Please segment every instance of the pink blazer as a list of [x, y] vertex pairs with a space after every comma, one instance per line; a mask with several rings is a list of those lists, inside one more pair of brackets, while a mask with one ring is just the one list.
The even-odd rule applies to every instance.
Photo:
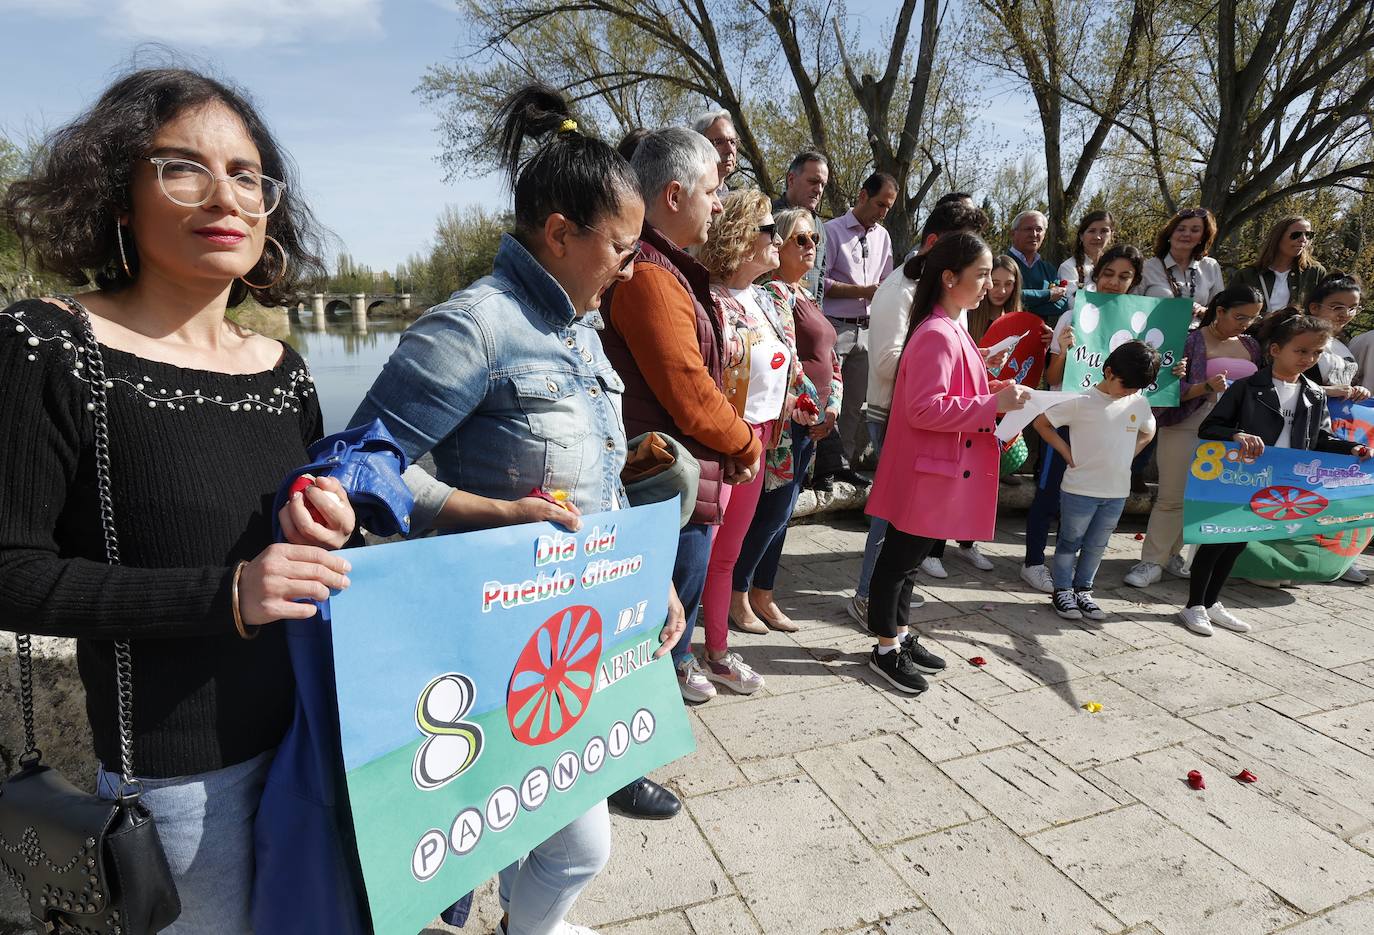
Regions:
[[1000, 450], [994, 434], [996, 410], [995, 397], [990, 393], [985, 364], [967, 331], [938, 307], [916, 329], [902, 354], [889, 421], [866, 511], [908, 534], [940, 539], [987, 540], [994, 539]]

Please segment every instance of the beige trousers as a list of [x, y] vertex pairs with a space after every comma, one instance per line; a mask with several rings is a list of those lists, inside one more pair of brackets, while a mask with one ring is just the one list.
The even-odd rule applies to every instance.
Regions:
[[1157, 498], [1152, 508], [1140, 560], [1163, 566], [1183, 549], [1183, 503], [1187, 477], [1199, 440], [1197, 430], [1214, 405], [1214, 397], [1209, 397], [1197, 411], [1180, 423], [1159, 428], [1156, 455], [1159, 477]]

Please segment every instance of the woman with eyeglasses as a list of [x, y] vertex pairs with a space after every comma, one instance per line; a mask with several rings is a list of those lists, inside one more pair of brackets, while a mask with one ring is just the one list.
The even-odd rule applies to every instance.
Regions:
[[[284, 475], [307, 460], [306, 447], [323, 432], [318, 400], [306, 364], [290, 347], [235, 324], [226, 313], [249, 298], [270, 307], [323, 273], [316, 222], [294, 192], [292, 167], [257, 111], [239, 92], [194, 72], [141, 70], [116, 81], [86, 113], [51, 136], [28, 176], [10, 185], [5, 216], [39, 266], [83, 286], [92, 270], [96, 286], [79, 297], [21, 301], [0, 313], [0, 622], [16, 632], [73, 638], [96, 755], [98, 794], [108, 798], [121, 786], [121, 740], [116, 707], [116, 641], [128, 641], [132, 670], [132, 766], [168, 858], [182, 906], [175, 933], [241, 933], [251, 931], [252, 825], [268, 767], [294, 713], [294, 680], [279, 620], [311, 617], [332, 589], [348, 587], [348, 563], [323, 548], [274, 543], [270, 503]], [[335, 480], [323, 479], [280, 512], [280, 520], [338, 548], [353, 530], [353, 513]], [[108, 414], [109, 502], [97, 493], [98, 417]], [[109, 563], [102, 507], [110, 508], [119, 563]]]
[[774, 213], [775, 230], [783, 245], [778, 248], [779, 267], [765, 287], [780, 310], [784, 333], [814, 391], [814, 402], [824, 415], [821, 421], [808, 425], [794, 419], [782, 430], [776, 446], [767, 450], [763, 489], [734, 567], [730, 617], [745, 631], [761, 632], [756, 621], [771, 629], [792, 633], [798, 628], [777, 605], [773, 594], [789, 522], [818, 441], [830, 433], [838, 419], [842, 398], [841, 363], [835, 351], [836, 331], [802, 283], [802, 277], [812, 268], [819, 241], [812, 214], [804, 209], [788, 209]]
[[1200, 317], [1214, 296], [1225, 287], [1219, 262], [1208, 255], [1217, 235], [1217, 223], [1211, 212], [1204, 207], [1181, 210], [1162, 227], [1155, 237], [1153, 255], [1145, 261], [1142, 276], [1142, 294], [1147, 296], [1189, 298], [1193, 304], [1195, 317]]
[[1264, 315], [1291, 304], [1301, 306], [1326, 276], [1325, 268], [1312, 257], [1311, 245], [1315, 235], [1308, 220], [1299, 216], [1289, 216], [1282, 219], [1270, 229], [1263, 248], [1253, 264], [1238, 271], [1233, 283], [1252, 286], [1260, 291], [1264, 299]]
[[[502, 236], [492, 273], [428, 312], [408, 328], [351, 421], [356, 426], [380, 418], [412, 460], [431, 452], [445, 495], [436, 515], [429, 492], [421, 495], [425, 523], [445, 531], [550, 518], [517, 515], [531, 489], [559, 493], [584, 516], [629, 506], [620, 478], [627, 447], [618, 405], [624, 385], [604, 353], [598, 330], [600, 305], [608, 288], [633, 277], [645, 207], [634, 171], [613, 146], [580, 131], [563, 95], [548, 86], [528, 85], [513, 92], [499, 107], [492, 133], [514, 193], [514, 230]], [[592, 930], [563, 921], [567, 912], [610, 857], [608, 804], [603, 800], [500, 873], [501, 935], [589, 934]], [[676, 643], [685, 623], [681, 604], [670, 591], [668, 621], [660, 635], [660, 656]], [[475, 496], [513, 504], [505, 515], [473, 516], [464, 504]]]
[[[778, 267], [780, 241], [769, 200], [754, 188], [732, 192], [722, 202], [723, 212], [714, 220], [698, 258], [709, 273], [711, 293], [724, 327], [724, 392], [766, 451], [779, 447], [793, 417], [804, 426], [818, 423], [821, 409], [783, 322], [787, 307], [754, 281]], [[749, 633], [767, 633], [767, 624], [757, 618], [744, 594], [733, 591], [734, 570], [763, 489], [767, 471], [761, 471], [753, 481], [731, 488], [722, 523], [712, 544], [703, 599], [706, 636], [705, 675], [711, 680], [743, 695], [763, 687], [763, 678], [728, 647], [729, 623]]]

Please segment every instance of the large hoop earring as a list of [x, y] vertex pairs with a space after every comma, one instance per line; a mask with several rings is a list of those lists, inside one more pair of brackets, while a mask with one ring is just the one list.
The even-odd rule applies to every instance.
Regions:
[[122, 268], [127, 277], [132, 280], [133, 276], [127, 260], [124, 243], [122, 237], [122, 229], [123, 225], [116, 218], [116, 230], [118, 249]]
[[269, 282], [265, 284], [254, 284], [242, 276], [238, 278], [247, 286], [254, 289], [266, 289], [274, 286], [282, 280], [286, 274], [288, 262], [286, 252], [280, 243], [270, 235], [264, 235], [267, 242], [275, 246], [281, 255], [281, 261], [280, 268], [276, 276]]

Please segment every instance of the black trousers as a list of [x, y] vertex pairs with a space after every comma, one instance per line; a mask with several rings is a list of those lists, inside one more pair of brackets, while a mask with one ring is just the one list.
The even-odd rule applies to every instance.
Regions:
[[1195, 551], [1191, 566], [1188, 603], [1189, 607], [1199, 606], [1208, 607], [1217, 602], [1222, 588], [1230, 574], [1235, 563], [1246, 547], [1246, 542], [1234, 543], [1201, 544]]
[[[932, 558], [943, 559], [947, 542], [947, 540], [937, 540], [930, 554]], [[962, 548], [967, 549], [973, 546], [973, 541], [959, 540], [958, 545]]]
[[934, 545], [941, 540], [910, 535], [890, 526], [885, 537], [876, 562], [870, 586], [868, 622], [870, 631], [880, 638], [896, 638], [906, 631], [909, 619], [911, 598], [917, 573], [922, 561], [929, 556]]

